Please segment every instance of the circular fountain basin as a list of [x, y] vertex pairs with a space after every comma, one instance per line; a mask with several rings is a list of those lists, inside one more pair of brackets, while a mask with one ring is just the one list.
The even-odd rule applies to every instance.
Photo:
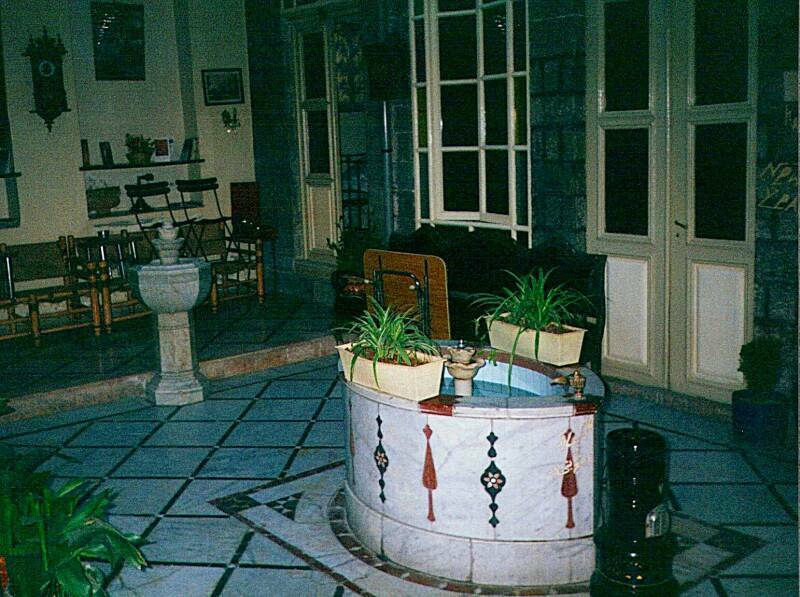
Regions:
[[[524, 359], [514, 359], [511, 396], [506, 385], [508, 366], [500, 354], [497, 363], [487, 363], [475, 377], [474, 396], [467, 398], [443, 395], [419, 404], [345, 381], [348, 440], [347, 450], [346, 513], [351, 532], [369, 549], [403, 566], [450, 579], [490, 585], [558, 586], [587, 584], [594, 567], [594, 498], [595, 402], [568, 400], [562, 387], [550, 385], [553, 377], [572, 373], [572, 368], [557, 369]], [[591, 370], [580, 368], [587, 379], [586, 394], [597, 397], [604, 395], [603, 383]], [[445, 373], [444, 393], [452, 381]]]
[[157, 259], [149, 264], [131, 267], [128, 274], [129, 282], [137, 297], [156, 313], [173, 313], [189, 311], [203, 301], [208, 296], [211, 286], [211, 266], [206, 261], [198, 259], [180, 259], [177, 263], [164, 265]]

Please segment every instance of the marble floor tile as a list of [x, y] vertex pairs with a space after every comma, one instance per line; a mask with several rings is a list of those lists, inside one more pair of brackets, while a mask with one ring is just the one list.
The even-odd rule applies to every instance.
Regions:
[[344, 421], [316, 421], [313, 425], [304, 443], [305, 446], [344, 447]]
[[225, 588], [225, 594], [234, 597], [253, 597], [254, 595], [287, 596], [293, 595], [307, 597], [331, 597], [335, 594], [337, 583], [328, 576], [320, 572], [311, 570], [286, 570], [243, 568], [237, 568], [232, 575]]
[[201, 421], [169, 421], [163, 424], [145, 443], [146, 446], [215, 446], [232, 424], [228, 421], [219, 422]]
[[100, 486], [100, 490], [108, 488], [113, 490], [116, 494], [112, 513], [120, 515], [157, 515], [173, 497], [183, 484], [184, 480], [172, 479], [118, 479], [114, 478], [107, 481]]
[[318, 417], [318, 420], [325, 421], [340, 421], [344, 420], [344, 401], [340, 400], [330, 400], [329, 398], [326, 402], [321, 412]]
[[777, 449], [773, 448], [768, 451], [764, 450], [754, 450], [750, 449], [745, 452], [745, 459], [752, 464], [758, 472], [767, 482], [776, 483], [781, 483], [797, 485], [798, 479], [797, 452], [790, 449]]
[[266, 398], [274, 397], [293, 398], [310, 398], [321, 397], [325, 395], [331, 385], [331, 379], [317, 380], [291, 379], [278, 379], [272, 381], [263, 395]]
[[151, 567], [141, 571], [135, 569], [125, 568], [118, 578], [111, 583], [109, 591], [113, 596], [128, 597], [175, 597], [179, 596], [198, 597], [211, 595], [215, 587], [225, 571], [224, 567], [172, 566], [164, 566], [160, 565]]
[[206, 448], [174, 448], [143, 447], [139, 449], [114, 472], [113, 477], [188, 477], [200, 464], [210, 451]]
[[706, 485], [684, 485], [672, 483], [670, 487], [684, 513], [712, 524], [752, 524], [776, 522], [793, 522], [767, 488], [761, 485], [738, 485], [734, 484]]
[[244, 536], [250, 530], [245, 525], [231, 518], [226, 519], [194, 517], [167, 517], [160, 520], [147, 538], [150, 543], [143, 548], [143, 552], [148, 559], [163, 563], [183, 563], [226, 564], [231, 561]]
[[725, 569], [724, 574], [729, 575], [756, 575], [761, 574], [784, 575], [798, 575], [798, 534], [796, 526], [775, 526], [761, 527], [753, 526], [739, 527], [733, 526], [732, 529], [765, 540], [767, 544], [745, 558]]
[[171, 416], [176, 411], [176, 407], [172, 406], [147, 406], [142, 408], [137, 409], [122, 413], [118, 413], [107, 417], [108, 421], [158, 421], [165, 420]]
[[257, 533], [251, 539], [240, 560], [241, 564], [253, 564], [277, 566], [289, 566], [307, 568], [307, 563], [297, 557], [273, 541]]
[[280, 473], [292, 452], [290, 448], [228, 448], [224, 447], [217, 450], [196, 476], [205, 478], [210, 477], [233, 478], [268, 479], [276, 477]]
[[196, 479], [191, 481], [168, 511], [169, 515], [197, 515], [212, 516], [221, 514], [220, 510], [208, 503], [212, 499], [224, 497], [246, 490], [254, 486], [255, 481], [251, 480]]
[[283, 422], [271, 421], [269, 422], [241, 422], [236, 427], [226, 438], [223, 445], [227, 447], [245, 446], [249, 447], [268, 446], [276, 446], [280, 447], [287, 446], [292, 447], [298, 444], [307, 424], [303, 422]]
[[758, 482], [758, 478], [750, 468], [740, 454], [730, 451], [726, 452], [714, 451], [672, 451], [669, 456], [669, 478], [672, 483], [697, 482]]
[[722, 587], [729, 596], [756, 597], [796, 597], [800, 592], [797, 578], [765, 578], [760, 576], [753, 578], [728, 578], [722, 575], [720, 576]]
[[64, 448], [56, 455], [40, 466], [39, 470], [46, 470], [57, 476], [68, 477], [101, 477], [109, 473], [114, 466], [130, 453], [131, 449], [126, 447], [120, 448]]
[[27, 433], [26, 434], [14, 435], [7, 440], [10, 444], [25, 446], [57, 447], [65, 444], [69, 439], [77, 434], [77, 433], [87, 425], [80, 424], [76, 425], [70, 425], [53, 428], [42, 431]]
[[244, 410], [250, 403], [248, 400], [237, 400], [233, 399], [219, 400], [208, 399], [202, 402], [190, 405], [180, 407], [171, 419], [174, 421], [190, 421], [194, 420], [213, 421], [232, 421], [239, 417]]
[[344, 454], [341, 448], [304, 448], [299, 450], [288, 472], [289, 476], [309, 470], [324, 466], [333, 462], [343, 460]]
[[127, 422], [97, 421], [92, 424], [68, 444], [72, 446], [134, 446], [141, 442], [156, 426], [156, 422]]
[[310, 420], [320, 406], [320, 399], [316, 398], [302, 399], [287, 399], [263, 398], [256, 401], [245, 417], [246, 422], [255, 420], [264, 421], [289, 420], [306, 421]]
[[228, 398], [239, 399], [251, 399], [257, 396], [266, 384], [262, 381], [257, 381], [231, 387], [215, 387], [214, 385], [206, 398], [215, 400]]

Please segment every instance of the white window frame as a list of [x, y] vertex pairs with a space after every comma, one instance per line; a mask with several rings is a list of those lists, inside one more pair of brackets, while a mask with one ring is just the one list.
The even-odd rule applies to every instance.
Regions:
[[[415, 15], [414, 0], [409, 0], [409, 23], [410, 37], [415, 197], [415, 223], [418, 228], [423, 224], [464, 226], [470, 228], [489, 228], [507, 230], [515, 240], [520, 232], [526, 233], [528, 247], [532, 244], [531, 154], [530, 147], [530, 97], [526, 92], [524, 144], [516, 144], [514, 80], [523, 77], [525, 89], [529, 91], [529, 64], [527, 15], [528, 7], [525, 1], [525, 70], [513, 70], [514, 32], [514, 0], [498, 0], [486, 3], [476, 0], [474, 8], [443, 13], [443, 18], [471, 15], [476, 16], [477, 78], [441, 82], [439, 70], [438, 23], [440, 17], [437, 0], [426, 1], [423, 14]], [[478, 144], [473, 146], [442, 146], [441, 86], [476, 83], [478, 100]], [[444, 205], [442, 153], [473, 150], [478, 153], [479, 173], [478, 179], [479, 209], [475, 211], [447, 211]], [[506, 72], [497, 74], [483, 75], [483, 25], [482, 10], [506, 6]], [[486, 118], [483, 82], [493, 80], [506, 80], [507, 143], [502, 145], [489, 145], [485, 144]], [[487, 150], [506, 150], [508, 158], [508, 215], [487, 212], [485, 157]], [[516, 172], [516, 155], [517, 151], [526, 151], [526, 184], [525, 194], [527, 218], [521, 223], [517, 223]], [[425, 43], [426, 81], [417, 83], [415, 23], [424, 22]], [[426, 98], [427, 137], [420, 148], [418, 113], [418, 94], [421, 89]], [[427, 217], [423, 217], [423, 198], [425, 189], [421, 189], [420, 166], [420, 155], [428, 155]]]

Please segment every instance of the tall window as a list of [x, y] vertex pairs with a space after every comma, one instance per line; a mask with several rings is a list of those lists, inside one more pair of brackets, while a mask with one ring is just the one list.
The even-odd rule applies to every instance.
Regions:
[[2, 45], [2, 39], [0, 39], [0, 228], [20, 227], [20, 219], [16, 178], [20, 175], [14, 169], [12, 143], [10, 123], [8, 115]]
[[434, 0], [430, 1], [410, 0], [414, 94], [414, 138], [417, 223], [451, 224], [508, 229], [515, 239], [521, 232], [529, 239], [530, 225], [528, 66], [526, 1], [522, 0]]

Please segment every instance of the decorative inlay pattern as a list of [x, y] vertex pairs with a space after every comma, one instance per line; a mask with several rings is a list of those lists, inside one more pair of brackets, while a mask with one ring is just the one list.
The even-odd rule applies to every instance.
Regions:
[[293, 521], [295, 520], [296, 509], [303, 492], [300, 492], [271, 501], [265, 504], [265, 505]]
[[382, 430], [382, 420], [379, 414], [376, 418], [376, 420], [378, 427], [377, 431], [378, 443], [374, 452], [374, 459], [380, 475], [378, 483], [380, 488], [379, 496], [382, 502], [386, 502], [385, 489], [386, 484], [384, 478], [385, 473], [389, 465], [389, 460], [385, 450], [382, 444], [383, 435]]
[[578, 493], [577, 477], [575, 473], [576, 467], [572, 454], [571, 448], [575, 440], [575, 434], [569, 427], [566, 432], [562, 434], [563, 442], [567, 449], [565, 461], [562, 471], [561, 495], [567, 499], [567, 515], [566, 528], [570, 529], [575, 527], [573, 512], [572, 500]]
[[430, 438], [433, 432], [427, 423], [422, 430], [426, 438], [426, 445], [423, 470], [422, 481], [423, 487], [427, 488], [428, 500], [428, 513], [427, 517], [430, 522], [436, 522], [433, 505], [433, 492], [437, 487], [437, 480], [434, 462], [430, 445]]
[[506, 479], [502, 472], [496, 464], [494, 460], [497, 455], [494, 445], [498, 438], [492, 430], [487, 438], [490, 444], [490, 448], [487, 453], [491, 460], [489, 464], [482, 474], [481, 478], [481, 482], [491, 499], [489, 507], [492, 513], [489, 522], [495, 528], [499, 523], [496, 513], [499, 507], [496, 501], [496, 497], [502, 490], [506, 483]]

